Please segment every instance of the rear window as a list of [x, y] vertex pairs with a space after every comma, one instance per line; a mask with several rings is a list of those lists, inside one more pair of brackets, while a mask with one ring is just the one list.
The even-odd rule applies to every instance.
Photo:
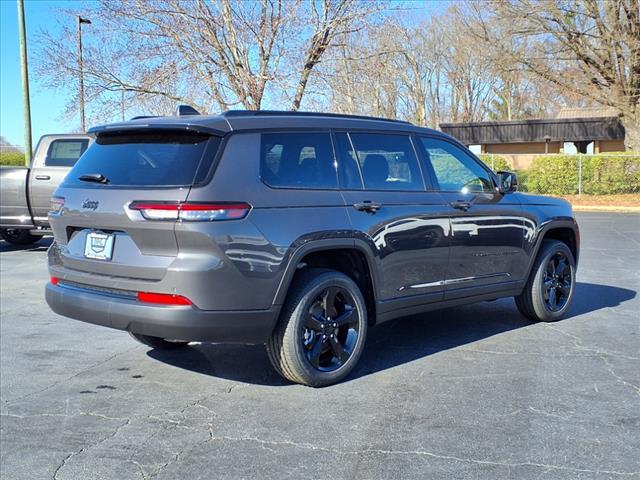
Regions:
[[220, 142], [220, 138], [194, 132], [151, 131], [126, 134], [105, 134], [98, 136], [67, 177], [65, 183], [70, 184], [87, 186], [92, 184], [78, 180], [81, 175], [100, 174], [108, 179], [109, 185], [120, 186], [186, 186], [202, 182], [206, 177]]
[[59, 139], [51, 142], [49, 146], [45, 160], [45, 166], [50, 167], [72, 167], [88, 147], [89, 139]]
[[261, 175], [264, 182], [271, 187], [321, 189], [337, 189], [336, 163], [334, 158], [330, 135], [326, 133], [275, 133], [262, 135], [261, 150]]

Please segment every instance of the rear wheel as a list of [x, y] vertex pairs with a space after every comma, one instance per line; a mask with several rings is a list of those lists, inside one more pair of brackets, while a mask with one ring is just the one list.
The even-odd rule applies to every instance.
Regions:
[[145, 335], [129, 332], [132, 337], [139, 342], [143, 344], [158, 350], [169, 350], [181, 348], [187, 346], [189, 342], [180, 340], [170, 340], [152, 336]]
[[32, 244], [38, 241], [42, 237], [33, 235], [26, 229], [2, 229], [0, 232], [0, 237], [9, 243], [16, 245], [27, 245]]
[[367, 332], [367, 313], [364, 299], [359, 288], [351, 278], [337, 271], [312, 269], [300, 274], [296, 279], [289, 293], [278, 324], [267, 344], [269, 358], [276, 371], [288, 380], [308, 386], [319, 387], [328, 385], [338, 382], [351, 372], [361, 356]]
[[530, 277], [521, 295], [515, 297], [517, 307], [521, 313], [531, 320], [550, 322], [559, 320], [568, 312], [575, 289], [575, 260], [571, 251], [564, 242], [553, 240], [544, 240], [531, 272]]

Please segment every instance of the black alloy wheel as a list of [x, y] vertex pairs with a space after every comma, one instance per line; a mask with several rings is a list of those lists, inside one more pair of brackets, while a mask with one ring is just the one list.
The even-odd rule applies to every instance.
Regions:
[[532, 321], [539, 321], [550, 322], [559, 320], [565, 316], [569, 310], [576, 287], [576, 263], [572, 252], [567, 244], [557, 240], [544, 240], [539, 251], [526, 284], [521, 294], [515, 297], [516, 304], [520, 312]]
[[306, 358], [312, 367], [320, 371], [327, 372], [336, 370], [347, 361], [353, 352], [359, 336], [359, 328], [358, 313], [353, 297], [345, 288], [330, 286], [323, 291], [313, 302], [308, 309], [306, 321], [302, 326], [302, 340]]
[[557, 252], [548, 260], [543, 276], [543, 297], [547, 308], [552, 312], [557, 312], [563, 309], [568, 301], [572, 286], [572, 270], [568, 259], [563, 252]]
[[321, 387], [339, 382], [353, 370], [363, 352], [368, 323], [366, 303], [362, 292], [354, 280], [345, 274], [334, 270], [318, 268], [309, 268], [297, 274], [289, 290], [287, 299], [281, 311], [279, 320], [266, 346], [270, 362], [279, 374], [290, 381], [313, 387]]

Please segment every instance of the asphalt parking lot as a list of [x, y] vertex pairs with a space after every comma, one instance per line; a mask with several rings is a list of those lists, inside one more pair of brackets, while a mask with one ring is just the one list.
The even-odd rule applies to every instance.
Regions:
[[365, 353], [356, 372], [341, 384], [319, 390], [286, 383], [271, 369], [262, 346], [193, 345], [183, 352], [159, 353], [137, 343], [126, 334], [64, 318], [50, 312], [42, 296], [46, 278], [46, 240], [26, 250], [0, 243], [1, 295], [0, 325], [1, 479], [274, 478], [380, 479], [385, 478], [581, 479], [640, 478], [640, 216], [624, 214], [578, 214], [583, 239], [576, 296], [570, 318], [554, 324], [530, 324], [519, 315], [511, 299], [451, 309], [387, 323], [371, 330]]

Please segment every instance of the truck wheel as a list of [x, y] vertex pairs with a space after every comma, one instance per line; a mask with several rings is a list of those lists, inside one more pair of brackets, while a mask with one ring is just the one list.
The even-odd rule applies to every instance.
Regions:
[[186, 346], [189, 342], [185, 341], [175, 340], [169, 340], [158, 337], [150, 336], [129, 332], [132, 337], [139, 342], [150, 347], [154, 349], [161, 350], [169, 350], [181, 348]]
[[319, 387], [337, 383], [352, 371], [362, 353], [367, 332], [367, 313], [364, 298], [359, 288], [351, 278], [337, 271], [321, 269], [311, 269], [298, 274], [289, 292], [278, 323], [267, 345], [268, 356], [276, 371], [288, 380], [308, 386]]
[[529, 279], [521, 295], [515, 297], [517, 307], [522, 314], [533, 321], [539, 321], [550, 322], [559, 320], [566, 314], [570, 306], [575, 290], [575, 276], [576, 268], [574, 256], [565, 243], [554, 240], [544, 240], [532, 269]]
[[4, 239], [7, 242], [16, 245], [27, 245], [32, 244], [36, 242], [42, 237], [33, 235], [28, 230], [24, 229], [2, 229], [0, 232], [0, 238]]

